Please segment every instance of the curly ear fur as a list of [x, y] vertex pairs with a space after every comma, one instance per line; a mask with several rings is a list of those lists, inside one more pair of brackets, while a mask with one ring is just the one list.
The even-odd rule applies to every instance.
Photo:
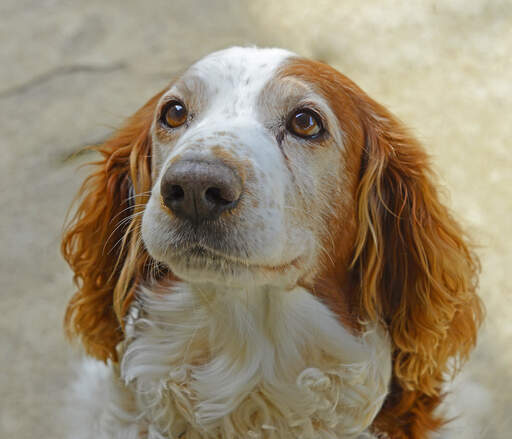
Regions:
[[119, 131], [103, 145], [93, 148], [103, 156], [100, 160], [91, 164], [95, 170], [84, 182], [78, 195], [81, 201], [74, 215], [66, 226], [61, 247], [63, 255], [74, 272], [74, 281], [78, 290], [69, 303], [65, 317], [65, 326], [68, 337], [80, 336], [87, 353], [101, 360], [116, 359], [115, 347], [122, 338], [122, 319], [135, 287], [139, 280], [147, 275], [151, 267], [151, 259], [140, 243], [139, 232], [141, 217], [151, 186], [150, 158], [151, 154], [151, 142], [149, 132], [156, 104], [163, 92], [155, 96], [133, 115]]
[[360, 280], [362, 311], [371, 320], [380, 319], [387, 325], [394, 345], [394, 376], [391, 393], [377, 421], [393, 438], [423, 438], [426, 432], [439, 427], [442, 422], [431, 414], [440, 401], [443, 379], [465, 361], [476, 342], [476, 333], [483, 316], [483, 308], [476, 293], [479, 264], [462, 229], [439, 199], [436, 180], [431, 170], [428, 157], [423, 148], [385, 108], [365, 97], [359, 104], [366, 138], [359, 189], [357, 195], [358, 225], [353, 266]]
[[421, 439], [444, 422], [433, 414], [441, 400], [443, 379], [465, 361], [476, 342], [476, 333], [483, 317], [483, 307], [476, 293], [479, 268], [479, 261], [471, 249], [466, 235], [440, 200], [437, 182], [424, 149], [392, 114], [370, 98], [352, 81], [324, 63], [297, 58], [287, 66], [283, 74], [297, 76], [312, 84], [326, 99], [337, 116], [344, 135], [346, 160], [342, 196], [354, 195], [356, 211], [343, 208], [328, 224], [332, 234], [327, 245], [329, 253], [317, 278], [315, 291], [340, 317], [343, 322], [357, 329], [356, 321], [380, 321], [388, 328], [393, 344], [393, 377], [389, 395], [374, 424], [376, 432], [387, 433], [393, 439]]

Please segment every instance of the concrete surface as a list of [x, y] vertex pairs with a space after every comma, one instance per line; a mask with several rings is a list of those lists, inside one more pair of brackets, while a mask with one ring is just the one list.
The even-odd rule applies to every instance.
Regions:
[[73, 354], [63, 337], [61, 323], [65, 305], [72, 293], [71, 274], [59, 255], [59, 237], [65, 213], [85, 173], [76, 166], [92, 157], [69, 158], [84, 145], [99, 142], [126, 117], [192, 61], [213, 50], [236, 44], [251, 44], [281, 46], [335, 65], [409, 124], [429, 148], [451, 196], [452, 205], [480, 243], [483, 268], [480, 290], [489, 311], [477, 351], [468, 365], [462, 381], [467, 397], [462, 403], [478, 414], [484, 422], [460, 426], [462, 438], [494, 439], [511, 437], [512, 377], [512, 296], [507, 271], [512, 265], [512, 156], [511, 151], [512, 125], [512, 2], [506, 0], [390, 1], [284, 0], [280, 1], [190, 0], [122, 1], [4, 0], [0, 1], [0, 183], [1, 203], [0, 226], [0, 357], [2, 361], [0, 380], [0, 438], [64, 438], [57, 412], [62, 407]]

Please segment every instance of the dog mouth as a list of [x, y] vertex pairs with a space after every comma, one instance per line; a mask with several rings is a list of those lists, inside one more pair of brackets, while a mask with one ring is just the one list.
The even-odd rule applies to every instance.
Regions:
[[275, 264], [264, 264], [256, 262], [217, 250], [201, 244], [194, 244], [176, 251], [170, 255], [173, 263], [177, 263], [185, 268], [190, 268], [195, 269], [199, 268], [220, 271], [232, 271], [236, 269], [258, 270], [269, 272], [281, 272], [294, 267], [298, 267], [301, 257], [299, 256], [287, 262]]
[[228, 216], [214, 221], [206, 221], [196, 227], [187, 222], [174, 217], [171, 222], [167, 216], [149, 215], [143, 219], [142, 237], [149, 254], [156, 260], [166, 266], [179, 277], [191, 281], [212, 280], [231, 283], [239, 279], [248, 279], [256, 281], [282, 278], [286, 273], [286, 279], [294, 277], [294, 273], [301, 271], [309, 262], [307, 249], [303, 246], [297, 246], [293, 251], [286, 253], [280, 239], [270, 239], [267, 234], [255, 237], [248, 222], [241, 219]]
[[189, 255], [193, 257], [201, 258], [216, 259], [220, 259], [237, 263], [244, 265], [249, 265], [249, 262], [245, 259], [232, 255], [225, 253], [202, 244], [193, 244], [179, 252], [178, 251], [178, 255]]

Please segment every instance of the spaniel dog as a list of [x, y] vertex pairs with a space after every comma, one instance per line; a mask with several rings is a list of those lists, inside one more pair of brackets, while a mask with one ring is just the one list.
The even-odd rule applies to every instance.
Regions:
[[375, 437], [424, 439], [446, 422], [438, 409], [443, 396], [443, 384], [466, 358], [474, 345], [483, 309], [476, 293], [478, 265], [464, 232], [441, 201], [426, 151], [389, 111], [366, 95], [358, 86], [328, 65], [305, 59], [281, 49], [231, 48], [204, 57], [137, 111], [110, 139], [96, 149], [102, 155], [81, 189], [81, 201], [63, 237], [62, 252], [73, 270], [78, 290], [68, 305], [65, 322], [69, 336], [79, 336], [91, 360], [86, 360], [74, 387], [77, 395], [74, 438], [338, 438]]

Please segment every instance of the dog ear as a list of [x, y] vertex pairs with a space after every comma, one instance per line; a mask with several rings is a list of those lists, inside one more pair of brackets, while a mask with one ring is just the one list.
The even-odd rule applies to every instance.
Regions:
[[344, 324], [358, 330], [360, 322], [379, 321], [389, 330], [393, 351], [393, 377], [390, 393], [374, 424], [377, 430], [397, 439], [424, 439], [427, 432], [440, 426], [441, 421], [432, 414], [441, 399], [441, 388], [445, 374], [455, 370], [468, 356], [476, 341], [476, 333], [483, 316], [483, 307], [476, 293], [479, 264], [462, 229], [440, 199], [437, 182], [424, 149], [392, 114], [370, 98], [353, 82], [332, 68], [322, 63], [297, 58], [283, 70], [283, 75], [293, 75], [313, 84], [316, 90], [327, 100], [341, 127], [345, 154], [342, 180], [342, 198], [351, 202], [334, 202], [327, 228], [329, 232], [323, 245], [324, 252], [316, 278], [305, 285], [330, 306]]
[[133, 294], [133, 289], [149, 268], [150, 258], [140, 242], [139, 232], [142, 213], [151, 189], [151, 146], [150, 129], [155, 109], [163, 91], [151, 99], [131, 117], [127, 121], [121, 129], [102, 145], [94, 148], [101, 156], [100, 160], [91, 164], [94, 170], [84, 182], [77, 197], [80, 201], [77, 209], [64, 231], [61, 249], [64, 257], [74, 272], [74, 281], [78, 290], [69, 302], [65, 317], [65, 326], [68, 337], [79, 336], [88, 354], [105, 361], [109, 359], [116, 360], [115, 346], [122, 338], [122, 319]]
[[[360, 182], [357, 194], [357, 233], [353, 267], [359, 279], [363, 314], [371, 320], [383, 320], [389, 331], [393, 343], [394, 375], [392, 392], [383, 411], [391, 414], [389, 423], [399, 430], [398, 413], [416, 412], [416, 426], [411, 426], [411, 431], [437, 427], [435, 419], [427, 416], [440, 401], [441, 387], [446, 374], [454, 371], [468, 356], [476, 341], [477, 330], [483, 316], [482, 304], [476, 293], [479, 264], [463, 231], [439, 197], [438, 186], [424, 149], [385, 108], [367, 98], [360, 104], [366, 140]], [[393, 431], [393, 426], [384, 431]]]

